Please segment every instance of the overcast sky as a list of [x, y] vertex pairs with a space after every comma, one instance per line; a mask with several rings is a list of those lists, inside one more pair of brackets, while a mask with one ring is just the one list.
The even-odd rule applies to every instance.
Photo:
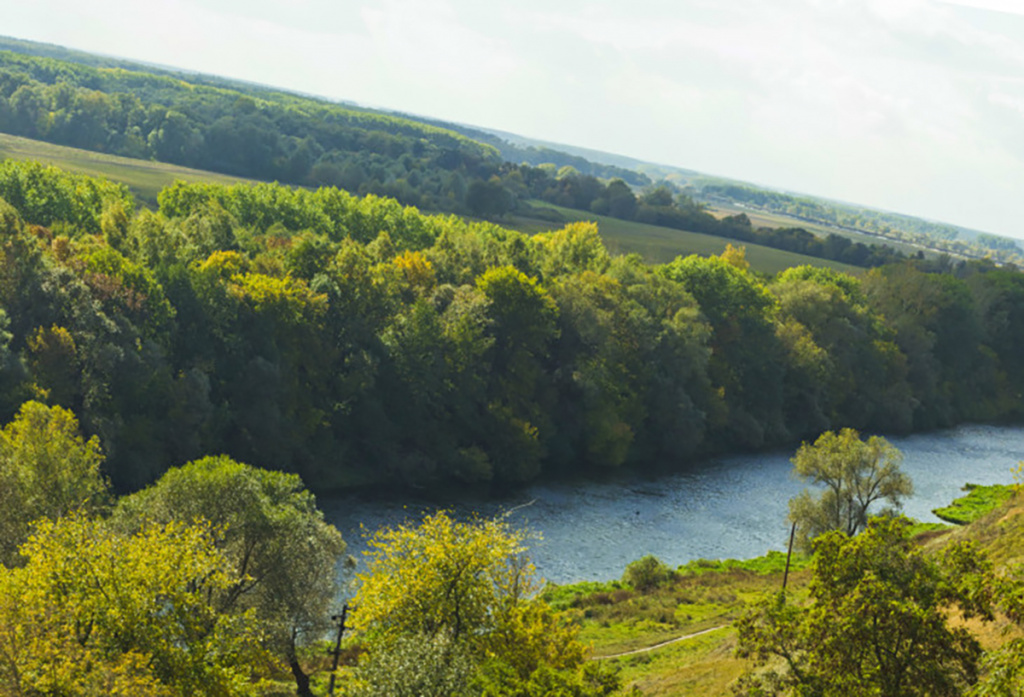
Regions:
[[1020, 212], [1024, 179], [1024, 0], [635, 0], [631, 3], [602, 0], [376, 0], [0, 0], [1, 34], [259, 82], [329, 97], [462, 122], [931, 218], [1024, 238]]

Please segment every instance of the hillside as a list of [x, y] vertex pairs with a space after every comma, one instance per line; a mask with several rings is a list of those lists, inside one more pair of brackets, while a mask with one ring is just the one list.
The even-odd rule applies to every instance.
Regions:
[[[726, 697], [733, 694], [732, 685], [751, 664], [735, 656], [737, 637], [732, 623], [760, 598], [781, 588], [785, 554], [772, 553], [758, 560], [696, 561], [679, 568], [676, 580], [642, 592], [624, 582], [584, 583], [547, 589], [544, 596], [557, 607], [570, 610], [583, 624], [583, 639], [591, 643], [596, 657], [618, 668], [626, 686], [637, 686], [646, 697]], [[932, 555], [938, 555], [950, 544], [971, 540], [993, 561], [999, 574], [1024, 561], [1024, 494], [1019, 494], [979, 520], [966, 526], [922, 534], [919, 539]], [[992, 622], [955, 622], [956, 626], [966, 626], [986, 650], [997, 649], [1022, 633], [1001, 615]], [[794, 602], [804, 602], [811, 574], [809, 558], [797, 557], [788, 585]]]
[[[152, 160], [244, 178], [309, 186], [337, 186], [353, 193], [388, 196], [422, 209], [494, 218], [525, 209], [530, 198], [618, 219], [716, 235], [860, 266], [878, 266], [900, 256], [878, 242], [907, 238], [897, 229], [884, 234], [840, 224], [836, 216], [800, 217], [781, 233], [769, 228], [746, 230], [702, 213], [700, 204], [723, 197], [702, 198], [704, 189], [691, 196], [695, 173], [675, 168], [645, 166], [628, 158], [553, 146], [478, 128], [336, 103], [262, 86], [9, 39], [0, 40], [0, 88], [0, 132], [103, 153]], [[933, 244], [920, 235], [912, 240], [914, 250], [925, 248], [978, 258], [989, 254], [1002, 261], [1013, 261], [1011, 248], [993, 238], [986, 249], [964, 242]], [[817, 238], [799, 228], [808, 223], [825, 226], [825, 238]], [[662, 177], [669, 188], [667, 199], [651, 189]], [[853, 237], [853, 245], [836, 245], [838, 238]], [[864, 208], [858, 218], [871, 218]]]
[[[145, 485], [171, 466], [210, 452], [301, 474], [309, 487], [322, 492], [367, 485], [507, 488], [548, 473], [601, 473], [623, 468], [679, 468], [711, 454], [783, 446], [837, 424], [891, 431], [933, 428], [963, 421], [1018, 417], [1024, 369], [1017, 339], [1024, 323], [1024, 275], [980, 265], [959, 278], [913, 262], [855, 276], [810, 264], [760, 276], [736, 247], [711, 257], [681, 256], [661, 265], [609, 253], [594, 224], [578, 222], [531, 236], [489, 223], [421, 213], [392, 199], [271, 184], [176, 183], [158, 194], [158, 211], [137, 210], [128, 187], [35, 164], [0, 161], [3, 237], [0, 300], [6, 319], [7, 390], [0, 390], [0, 414], [12, 414], [27, 395], [42, 394], [73, 411], [109, 450], [108, 475], [121, 490]], [[672, 232], [633, 226], [620, 232], [634, 243]], [[684, 244], [716, 242], [684, 234]]]
[[509, 218], [508, 226], [531, 233], [555, 230], [570, 221], [591, 221], [597, 224], [603, 240], [611, 252], [621, 254], [638, 253], [649, 263], [667, 263], [681, 255], [696, 254], [706, 256], [721, 254], [729, 243], [742, 244], [746, 251], [746, 259], [756, 271], [774, 275], [788, 268], [803, 265], [827, 267], [847, 273], [860, 273], [864, 270], [854, 265], [786, 251], [748, 242], [739, 242], [718, 236], [614, 218], [538, 202], [537, 211], [554, 211], [559, 222], [532, 217], [527, 214], [514, 214]]
[[158, 193], [178, 180], [229, 185], [249, 180], [197, 169], [170, 164], [106, 154], [19, 137], [0, 133], [0, 160], [7, 159], [39, 162], [66, 170], [90, 176], [103, 178], [127, 185], [139, 201], [150, 207], [156, 208]]

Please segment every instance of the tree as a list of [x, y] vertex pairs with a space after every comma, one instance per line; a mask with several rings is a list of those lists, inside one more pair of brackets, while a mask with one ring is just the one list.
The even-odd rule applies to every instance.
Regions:
[[[353, 625], [362, 635], [369, 654], [368, 665], [381, 666], [389, 661], [375, 656], [390, 652], [408, 653], [408, 639], [435, 643], [435, 654], [460, 663], [468, 657], [479, 679], [501, 675], [501, 685], [527, 684], [538, 675], [551, 671], [572, 676], [584, 664], [584, 649], [577, 639], [577, 629], [568, 625], [548, 605], [535, 596], [537, 587], [533, 579], [533, 567], [525, 555], [525, 536], [500, 519], [457, 522], [442, 511], [425, 517], [419, 527], [404, 525], [376, 532], [369, 542], [366, 570], [357, 576], [361, 584], [354, 603], [357, 609]], [[607, 694], [602, 686], [591, 691], [568, 694]], [[450, 678], [458, 668], [453, 664], [450, 670], [435, 673]], [[519, 694], [508, 689], [500, 694]]]
[[847, 428], [837, 434], [830, 431], [823, 434], [811, 445], [803, 443], [792, 460], [797, 473], [802, 479], [826, 486], [820, 497], [814, 497], [807, 489], [790, 501], [790, 520], [796, 524], [801, 546], [808, 550], [815, 537], [829, 531], [838, 530], [852, 537], [866, 526], [871, 506], [878, 501], [887, 501], [891, 507], [886, 513], [899, 509], [903, 498], [912, 494], [912, 481], [899, 468], [902, 454], [882, 437], [874, 436], [863, 442], [857, 431]]
[[287, 661], [302, 695], [309, 695], [309, 681], [297, 659], [297, 648], [323, 636], [329, 614], [328, 606], [336, 596], [337, 564], [346, 547], [338, 530], [324, 521], [312, 495], [304, 489], [298, 475], [261, 470], [221, 456], [204, 458], [167, 472], [154, 486], [119, 500], [114, 519], [123, 530], [143, 529], [152, 522], [168, 524], [174, 521], [208, 520], [214, 527], [213, 541], [231, 566], [233, 582], [217, 592], [214, 605], [220, 613], [239, 615], [251, 610], [264, 628], [267, 646]]
[[252, 680], [268, 662], [258, 643], [260, 631], [252, 612], [231, 616], [220, 613], [210, 602], [211, 595], [223, 592], [239, 581], [214, 544], [212, 527], [205, 523], [148, 525], [133, 535], [121, 535], [100, 521], [74, 515], [55, 522], [42, 520], [22, 550], [26, 562], [23, 568], [0, 568], [0, 693], [7, 695], [131, 695], [178, 697], [201, 694], [222, 697], [252, 694]]
[[99, 469], [103, 456], [98, 438], [83, 439], [78, 430], [78, 423], [73, 413], [59, 406], [50, 407], [32, 400], [23, 405], [15, 418], [0, 431], [0, 564], [17, 564], [17, 547], [26, 540], [32, 522], [44, 518], [56, 519], [82, 509], [95, 509], [104, 503], [108, 495], [107, 484]]
[[976, 681], [981, 648], [965, 627], [948, 627], [949, 614], [955, 606], [966, 618], [978, 615], [989, 619], [991, 610], [986, 599], [970, 592], [958, 581], [984, 564], [972, 547], [953, 547], [939, 563], [931, 559], [909, 538], [906, 519], [874, 518], [863, 535], [852, 538], [836, 530], [819, 538], [810, 593], [811, 606], [802, 607], [789, 603], [785, 590], [766, 598], [738, 621], [738, 656], [753, 659], [757, 668], [745, 674], [733, 689], [739, 695], [814, 695], [820, 697], [844, 697], [848, 695], [876, 695], [880, 697], [956, 697]]

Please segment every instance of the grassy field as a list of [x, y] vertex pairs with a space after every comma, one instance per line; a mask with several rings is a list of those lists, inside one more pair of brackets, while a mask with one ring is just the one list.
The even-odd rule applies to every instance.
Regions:
[[948, 506], [936, 509], [932, 512], [938, 517], [946, 521], [960, 525], [965, 525], [980, 519], [1002, 505], [1014, 496], [1016, 490], [1013, 485], [996, 485], [984, 486], [972, 484], [967, 484], [963, 489], [968, 492], [965, 496], [956, 499]]
[[[700, 560], [679, 568], [675, 579], [655, 589], [642, 593], [620, 583], [587, 584], [550, 588], [545, 595], [554, 606], [567, 609], [582, 624], [581, 639], [593, 647], [593, 655], [617, 668], [627, 690], [635, 685], [645, 697], [676, 695], [729, 695], [729, 685], [746, 669], [746, 663], [735, 657], [736, 635], [731, 625], [747, 607], [765, 594], [781, 587], [785, 555], [773, 554], [768, 557], [740, 562], [732, 560], [721, 562]], [[797, 598], [803, 597], [809, 577], [809, 559], [801, 558], [794, 565], [789, 577], [789, 587]], [[710, 631], [654, 650], [613, 657], [618, 654], [648, 647], [686, 635], [696, 634], [706, 630]]]
[[920, 250], [931, 256], [936, 256], [937, 252], [899, 241], [866, 234], [852, 230], [810, 222], [782, 214], [745, 208], [723, 204], [717, 204], [709, 208], [709, 212], [720, 218], [744, 213], [748, 216], [754, 227], [790, 228], [795, 227], [802, 228], [818, 236], [826, 236], [830, 234], [836, 234], [866, 245], [877, 244], [884, 244], [909, 255], [915, 254]]
[[863, 269], [850, 265], [715, 236], [622, 220], [552, 205], [532, 200], [532, 205], [537, 209], [546, 209], [561, 216], [561, 222], [518, 216], [513, 216], [505, 225], [530, 234], [562, 228], [566, 222], [585, 220], [596, 222], [608, 249], [614, 253], [639, 253], [650, 263], [666, 263], [681, 255], [697, 254], [706, 256], [720, 254], [728, 244], [746, 247], [746, 256], [753, 269], [768, 274], [774, 274], [791, 267], [802, 265], [825, 266], [853, 274], [863, 273]]
[[228, 184], [249, 180], [152, 161], [127, 158], [56, 145], [0, 133], [0, 159], [34, 160], [86, 175], [100, 177], [127, 185], [139, 201], [149, 206], [155, 206], [158, 192], [178, 180]]

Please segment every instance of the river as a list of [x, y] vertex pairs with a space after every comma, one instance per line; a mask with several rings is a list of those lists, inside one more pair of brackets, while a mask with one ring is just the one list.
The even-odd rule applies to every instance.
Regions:
[[[531, 544], [530, 554], [541, 578], [558, 583], [619, 578], [626, 564], [646, 554], [654, 554], [672, 567], [696, 559], [750, 558], [772, 550], [784, 550], [788, 540], [787, 501], [804, 487], [792, 476], [791, 451], [723, 457], [696, 465], [686, 472], [652, 478], [625, 474], [612, 480], [545, 483], [527, 487], [502, 500], [464, 498], [456, 504], [443, 504], [460, 518], [475, 514], [491, 516], [510, 511], [508, 520], [542, 536]], [[904, 513], [919, 520], [940, 522], [930, 511], [960, 496], [964, 483], [990, 484], [1012, 482], [1012, 469], [1024, 456], [1024, 427], [969, 426], [944, 431], [889, 439], [903, 454], [903, 469], [913, 480], [915, 493], [904, 505]], [[357, 560], [365, 548], [363, 534], [381, 527], [418, 519], [424, 511], [434, 511], [439, 504], [425, 500], [366, 499], [355, 495], [320, 500], [326, 518], [342, 532]]]

